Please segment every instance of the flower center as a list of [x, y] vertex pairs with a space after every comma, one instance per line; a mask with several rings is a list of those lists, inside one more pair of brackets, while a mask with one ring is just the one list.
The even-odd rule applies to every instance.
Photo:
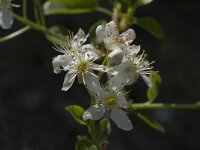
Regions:
[[112, 106], [117, 104], [117, 102], [116, 97], [112, 96], [111, 96], [107, 98], [106, 99], [105, 101], [107, 105]]
[[78, 66], [78, 71], [82, 73], [86, 72], [88, 70], [88, 66], [86, 62], [80, 62]]

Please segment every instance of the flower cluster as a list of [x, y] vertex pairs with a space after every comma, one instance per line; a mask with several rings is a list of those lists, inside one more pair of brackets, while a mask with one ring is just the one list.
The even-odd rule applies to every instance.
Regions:
[[[106, 62], [102, 65], [95, 63], [97, 59], [99, 59], [97, 46], [96, 47], [91, 44], [85, 44], [86, 40], [89, 35], [85, 35], [84, 31], [79, 29], [78, 33], [73, 36], [71, 33], [67, 38], [67, 40], [57, 45], [53, 48], [63, 54], [53, 58], [53, 67], [55, 73], [60, 73], [63, 69], [63, 71], [67, 71], [63, 84], [62, 90], [67, 91], [72, 85], [77, 76], [79, 83], [83, 83], [86, 88], [91, 96], [95, 101], [93, 105], [86, 110], [83, 115], [83, 120], [85, 121], [89, 119], [94, 120], [98, 120], [105, 116], [109, 116], [116, 124], [120, 128], [127, 131], [133, 129], [132, 124], [127, 115], [125, 111], [128, 107], [128, 103], [125, 97], [124, 88], [126, 85], [130, 85], [137, 81], [140, 75], [142, 78], [149, 87], [152, 87], [150, 76], [153, 67], [151, 66], [153, 62], [148, 62], [146, 59], [146, 55], [144, 52], [139, 54], [140, 50], [140, 46], [132, 44], [136, 36], [134, 30], [130, 29], [120, 34], [118, 30], [117, 26], [113, 20], [104, 26], [100, 25], [96, 28], [96, 34], [100, 41], [101, 40], [107, 52], [107, 54], [105, 58]], [[99, 73], [96, 72], [101, 72], [107, 74], [108, 81], [106, 84], [102, 85]]]
[[12, 8], [13, 7], [18, 7], [20, 6], [11, 3], [12, 0], [0, 0], [0, 25], [2, 29], [9, 29], [11, 28], [14, 21], [13, 19]]

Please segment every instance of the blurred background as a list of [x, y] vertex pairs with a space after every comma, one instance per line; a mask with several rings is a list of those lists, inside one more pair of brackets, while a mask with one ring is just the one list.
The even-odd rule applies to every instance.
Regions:
[[[38, 32], [32, 30], [16, 38], [0, 44], [0, 150], [73, 150], [76, 140], [77, 134], [87, 134], [85, 127], [80, 127], [64, 109], [66, 105], [75, 104], [81, 105], [87, 109], [89, 105], [89, 97], [85, 89], [76, 82], [68, 92], [62, 92], [61, 89], [65, 73], [62, 73], [57, 75], [53, 73], [52, 64], [52, 58], [60, 54], [52, 49], [52, 44], [45, 39], [44, 35]], [[157, 19], [163, 26], [167, 36], [162, 40], [156, 39], [147, 32], [139, 27], [133, 26], [137, 36], [135, 44], [141, 45], [149, 55], [149, 60], [156, 60], [155, 70], [159, 70], [163, 81], [161, 86], [160, 93], [156, 101], [166, 103], [174, 102], [179, 103], [192, 103], [200, 100], [200, 72], [199, 61], [200, 51], [199, 47], [200, 37], [200, 1], [196, 0], [177, 0], [173, 1], [165, 0], [156, 0], [149, 5], [141, 7], [136, 14], [138, 16], [151, 16]], [[200, 150], [200, 111], [190, 110], [178, 111], [168, 110], [153, 110], [151, 111], [142, 111], [147, 115], [162, 123], [166, 130], [165, 135], [154, 130], [133, 116], [131, 118], [134, 128], [131, 132], [125, 132], [116, 127], [112, 122], [112, 133], [110, 137], [109, 150], [170, 150]], [[110, 22], [110, 18], [99, 13], [90, 13], [82, 15], [68, 15], [46, 16], [48, 25], [61, 24], [65, 26], [72, 31], [77, 32], [80, 27], [87, 32], [90, 26], [98, 20], [103, 18]], [[146, 97], [146, 84], [141, 80], [130, 88], [132, 91], [131, 98], [138, 102], [143, 101]], [[13, 29], [7, 31], [0, 29], [0, 36], [8, 34], [23, 26], [15, 20]]]

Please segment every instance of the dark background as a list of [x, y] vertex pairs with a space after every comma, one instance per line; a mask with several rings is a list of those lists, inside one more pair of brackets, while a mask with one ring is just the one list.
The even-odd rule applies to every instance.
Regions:
[[[76, 83], [73, 86], [68, 92], [61, 92], [61, 88], [65, 73], [62, 73], [57, 75], [53, 73], [52, 64], [52, 58], [60, 54], [52, 49], [52, 44], [46, 41], [43, 34], [32, 30], [22, 35], [5, 43], [0, 43], [0, 150], [73, 150], [75, 143], [77, 134], [87, 134], [85, 127], [80, 127], [64, 109], [65, 105], [78, 104], [86, 108], [89, 106], [89, 97], [84, 88]], [[164, 0], [160, 1], [156, 0], [151, 4], [138, 9], [137, 16], [151, 16], [156, 18], [163, 26], [166, 32], [166, 37], [162, 40], [158, 40], [142, 29], [138, 27], [133, 27], [137, 35], [136, 44], [140, 44], [147, 52], [150, 60], [156, 60], [155, 68], [160, 71], [163, 81], [159, 96], [156, 101], [168, 103], [172, 102], [181, 103], [192, 103], [200, 100], [200, 76], [199, 57], [200, 51], [199, 47], [200, 35], [200, 1], [196, 0], [178, 0], [174, 1]], [[200, 150], [200, 111], [190, 110], [177, 111], [167, 110], [155, 110], [153, 111], [144, 111], [144, 113], [161, 122], [166, 129], [166, 133], [162, 134], [152, 129], [135, 117], [131, 117], [134, 128], [131, 132], [125, 132], [116, 127], [112, 122], [112, 133], [109, 138], [110, 142], [109, 149], [112, 150], [175, 150], [179, 149], [184, 150]], [[47, 17], [48, 25], [59, 24], [65, 25], [69, 29], [77, 33], [79, 26], [87, 32], [89, 26], [100, 19], [110, 20], [108, 17], [98, 13], [89, 13], [91, 14], [64, 16], [55, 16]], [[141, 79], [132, 89], [132, 98], [136, 101], [144, 100], [146, 97], [146, 86]], [[15, 21], [13, 29], [6, 31], [0, 29], [0, 36], [5, 35], [23, 26]]]

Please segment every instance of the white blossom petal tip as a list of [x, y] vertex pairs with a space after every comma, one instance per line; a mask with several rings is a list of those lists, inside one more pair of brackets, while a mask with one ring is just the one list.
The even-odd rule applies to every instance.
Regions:
[[111, 112], [111, 119], [115, 122], [118, 127], [126, 131], [129, 131], [133, 129], [132, 123], [131, 122], [126, 114], [121, 110], [117, 108], [114, 108]]
[[101, 119], [104, 115], [105, 111], [105, 108], [103, 104], [96, 104], [91, 106], [84, 112], [83, 116], [83, 120], [85, 121], [89, 119], [93, 120], [97, 120]]
[[62, 91], [68, 91], [69, 89], [72, 85], [74, 81], [77, 74], [76, 74], [72, 72], [68, 72], [65, 76], [65, 78], [63, 84]]

